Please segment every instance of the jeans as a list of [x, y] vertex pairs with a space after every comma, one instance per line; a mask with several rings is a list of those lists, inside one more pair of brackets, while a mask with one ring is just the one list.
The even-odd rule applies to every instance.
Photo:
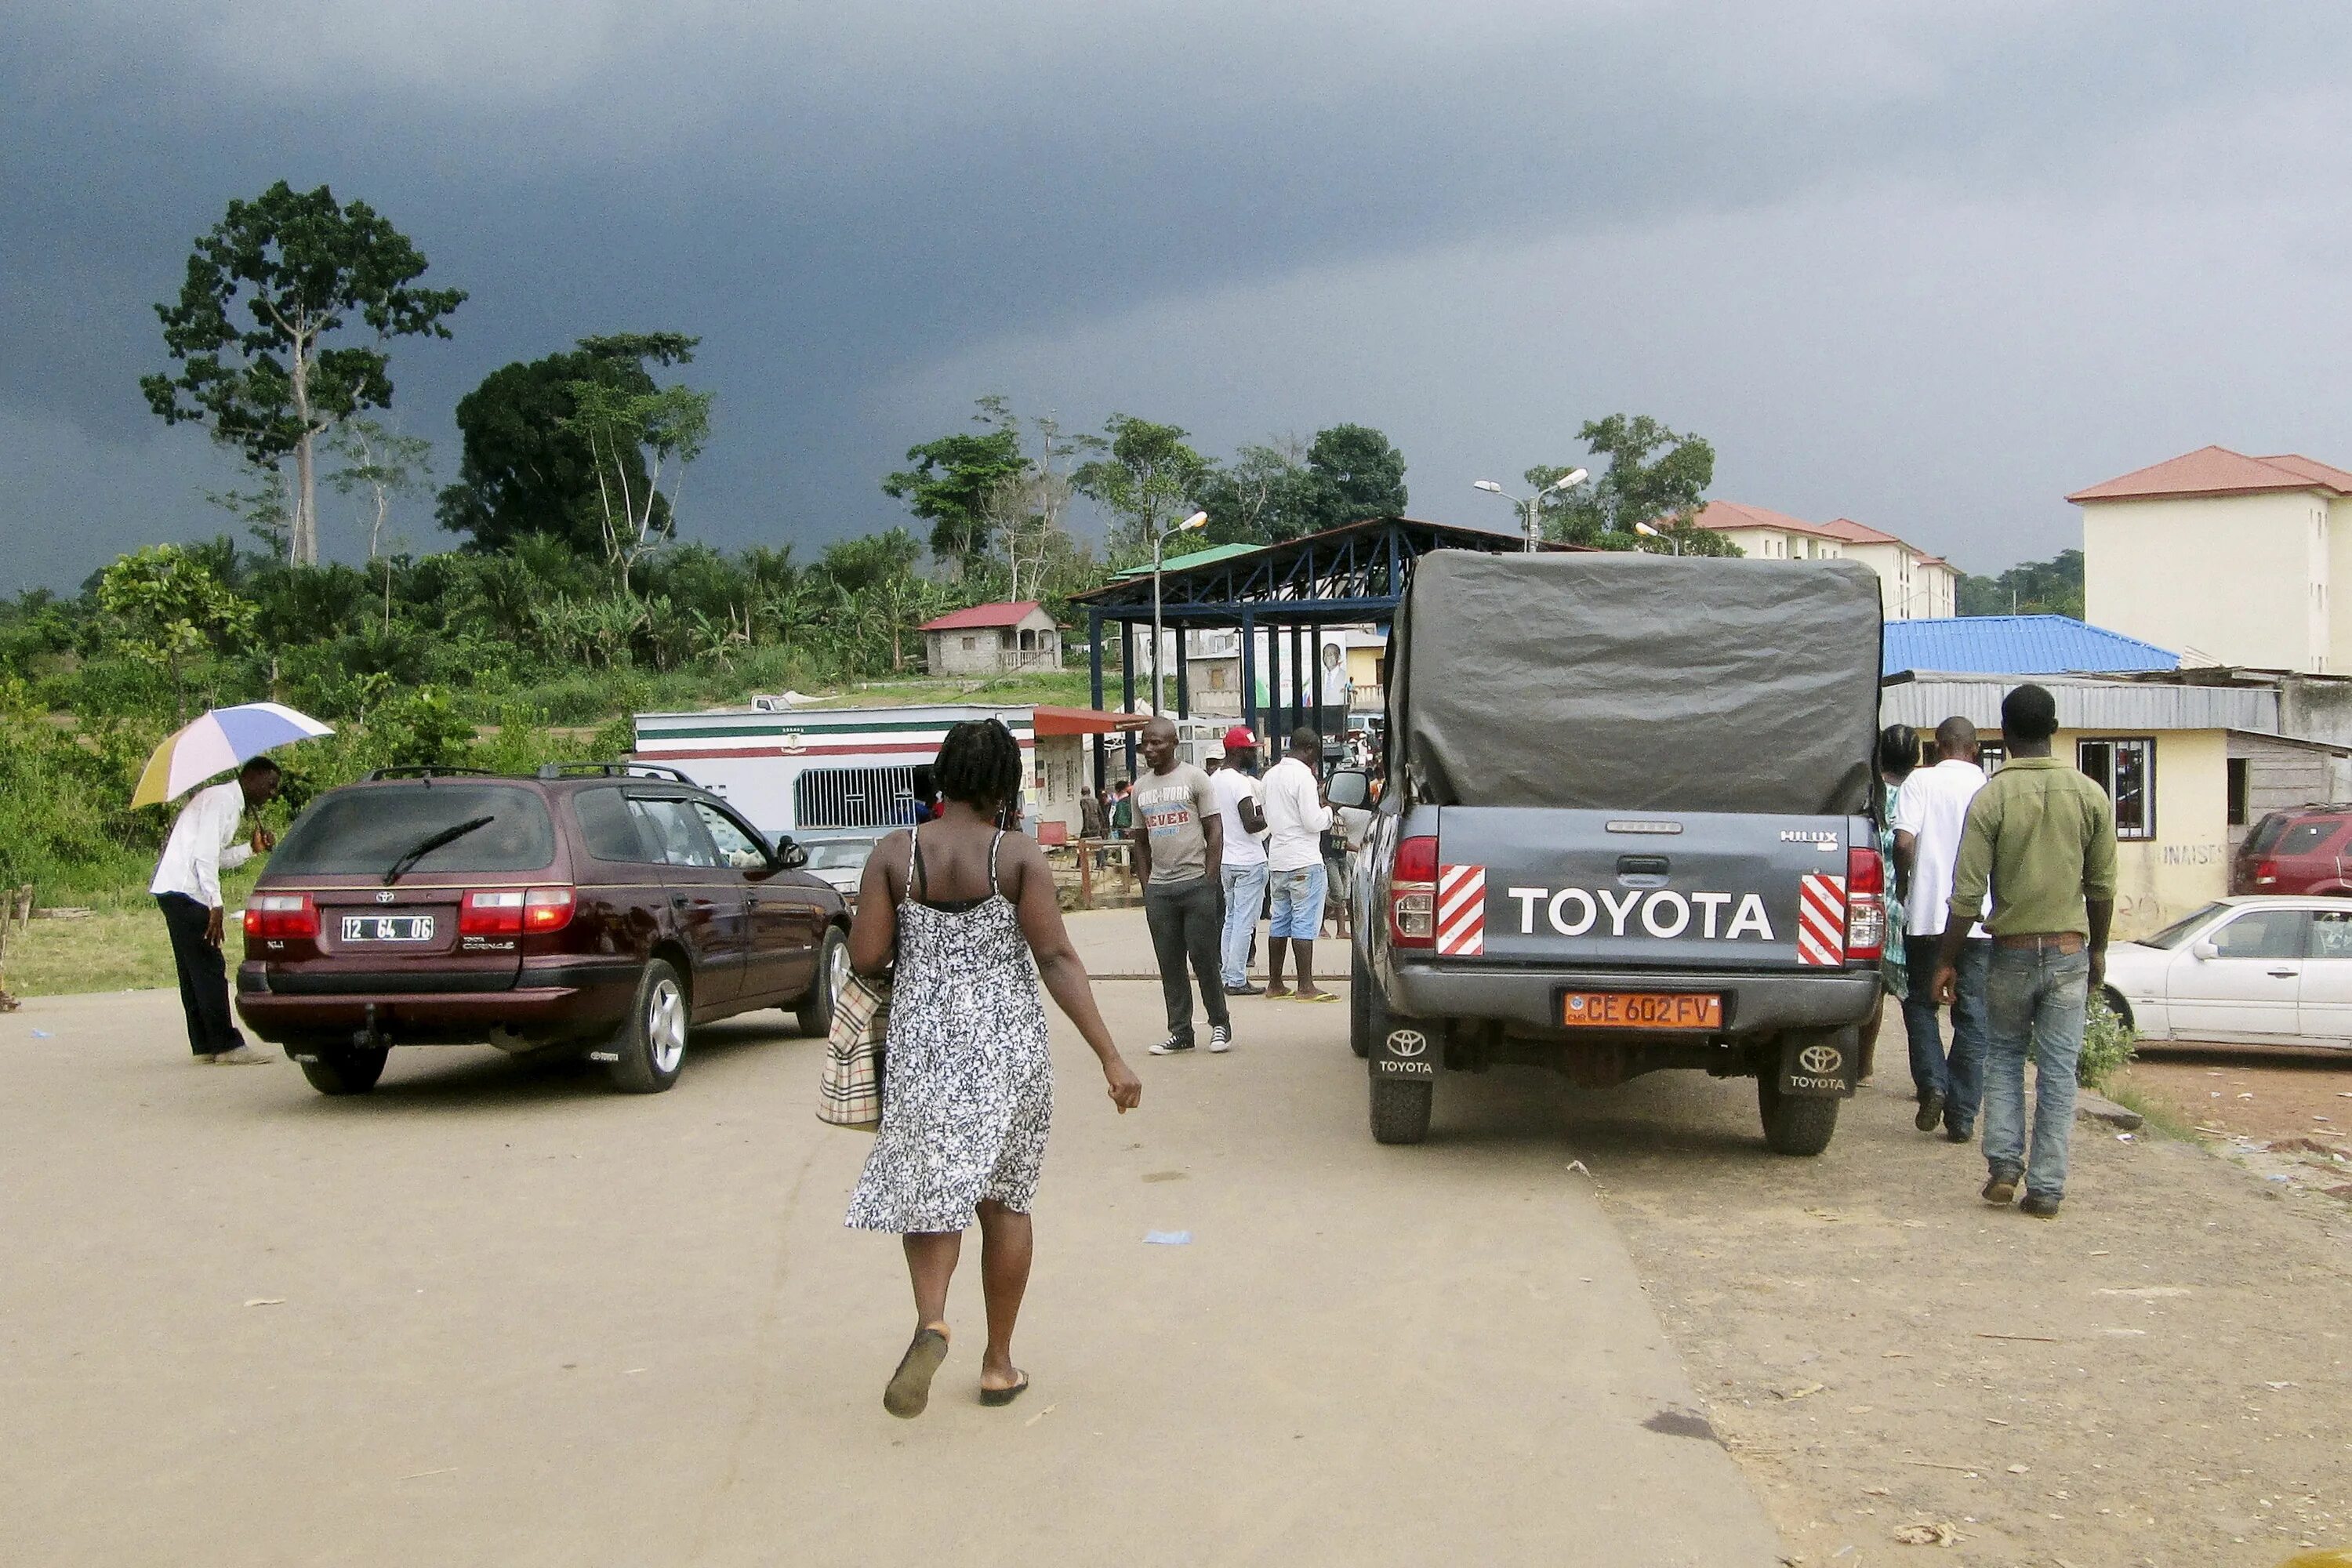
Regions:
[[1327, 888], [1327, 870], [1319, 860], [1307, 868], [1271, 873], [1271, 938], [1315, 941], [1319, 932]]
[[[1988, 1166], [1994, 1173], [2024, 1173], [2027, 1194], [2055, 1200], [2063, 1196], [2087, 1002], [2088, 952], [1994, 947], [1986, 988], [1990, 1033], [1985, 1087], [1983, 1146]], [[2025, 1145], [2023, 1069], [2029, 1045], [2035, 1061], [2037, 1082], [2030, 1157]]]
[[1946, 1098], [1948, 1125], [1956, 1134], [1966, 1135], [1975, 1127], [1981, 1101], [1987, 1049], [1986, 988], [1993, 945], [1988, 938], [1965, 941], [1958, 966], [1958, 994], [1952, 1008], [1953, 1039], [1947, 1058], [1932, 989], [1942, 936], [1906, 938], [1908, 994], [1901, 1004], [1908, 1041], [1912, 1074], [1921, 1100], [1933, 1093]]
[[1264, 861], [1247, 865], [1223, 864], [1220, 874], [1225, 902], [1221, 950], [1223, 983], [1229, 987], [1240, 987], [1247, 983], [1247, 967], [1256, 922], [1267, 884], [1268, 868]]
[[1145, 914], [1163, 987], [1168, 1024], [1171, 1037], [1188, 1040], [1193, 1038], [1192, 989], [1185, 972], [1188, 960], [1199, 984], [1211, 1025], [1229, 1026], [1229, 1011], [1220, 973], [1220, 890], [1203, 877], [1175, 883], [1148, 882], [1144, 893]]
[[205, 940], [211, 911], [204, 903], [180, 893], [164, 893], [156, 899], [169, 931], [190, 1047], [195, 1055], [211, 1055], [236, 1049], [246, 1044], [232, 1016], [223, 950]]

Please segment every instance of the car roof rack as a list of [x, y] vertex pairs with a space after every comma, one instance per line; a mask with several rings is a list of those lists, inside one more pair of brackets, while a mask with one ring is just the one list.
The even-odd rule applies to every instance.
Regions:
[[643, 777], [664, 778], [698, 789], [698, 784], [681, 770], [667, 765], [630, 760], [601, 762], [550, 762], [540, 765], [536, 775], [542, 780], [555, 780], [569, 777]]
[[472, 767], [436, 764], [382, 766], [366, 774], [366, 783], [399, 779], [429, 779], [436, 776], [488, 777], [497, 776], [492, 770]]

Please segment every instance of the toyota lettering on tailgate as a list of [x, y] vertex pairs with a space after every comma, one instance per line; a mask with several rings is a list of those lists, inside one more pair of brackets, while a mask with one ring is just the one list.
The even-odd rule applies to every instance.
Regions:
[[1644, 935], [1662, 940], [1692, 937], [1701, 940], [1735, 942], [1748, 939], [1769, 943], [1777, 939], [1761, 894], [1699, 890], [1685, 893], [1670, 889], [1552, 889], [1514, 886], [1504, 889], [1505, 900], [1517, 905], [1516, 929], [1524, 937], [1548, 931], [1566, 938], [1604, 933], [1615, 937]]

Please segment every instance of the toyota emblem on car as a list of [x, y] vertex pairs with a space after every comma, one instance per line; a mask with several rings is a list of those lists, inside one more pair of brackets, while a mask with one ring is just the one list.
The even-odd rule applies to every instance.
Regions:
[[1427, 1037], [1419, 1031], [1407, 1029], [1393, 1030], [1389, 1036], [1387, 1045], [1390, 1055], [1403, 1058], [1420, 1057], [1427, 1048]]
[[1843, 1055], [1837, 1047], [1824, 1045], [1815, 1045], [1805, 1047], [1800, 1054], [1800, 1062], [1806, 1072], [1815, 1075], [1827, 1075], [1834, 1072], [1842, 1066]]

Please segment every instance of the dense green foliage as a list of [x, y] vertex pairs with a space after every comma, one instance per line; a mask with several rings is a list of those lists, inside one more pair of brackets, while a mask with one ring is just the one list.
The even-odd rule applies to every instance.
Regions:
[[2068, 550], [2045, 562], [2025, 562], [1992, 577], [1963, 576], [1958, 589], [1958, 613], [1962, 616], [2027, 614], [2056, 614], [2082, 619], [2084, 611], [2084, 555], [2080, 550]]

